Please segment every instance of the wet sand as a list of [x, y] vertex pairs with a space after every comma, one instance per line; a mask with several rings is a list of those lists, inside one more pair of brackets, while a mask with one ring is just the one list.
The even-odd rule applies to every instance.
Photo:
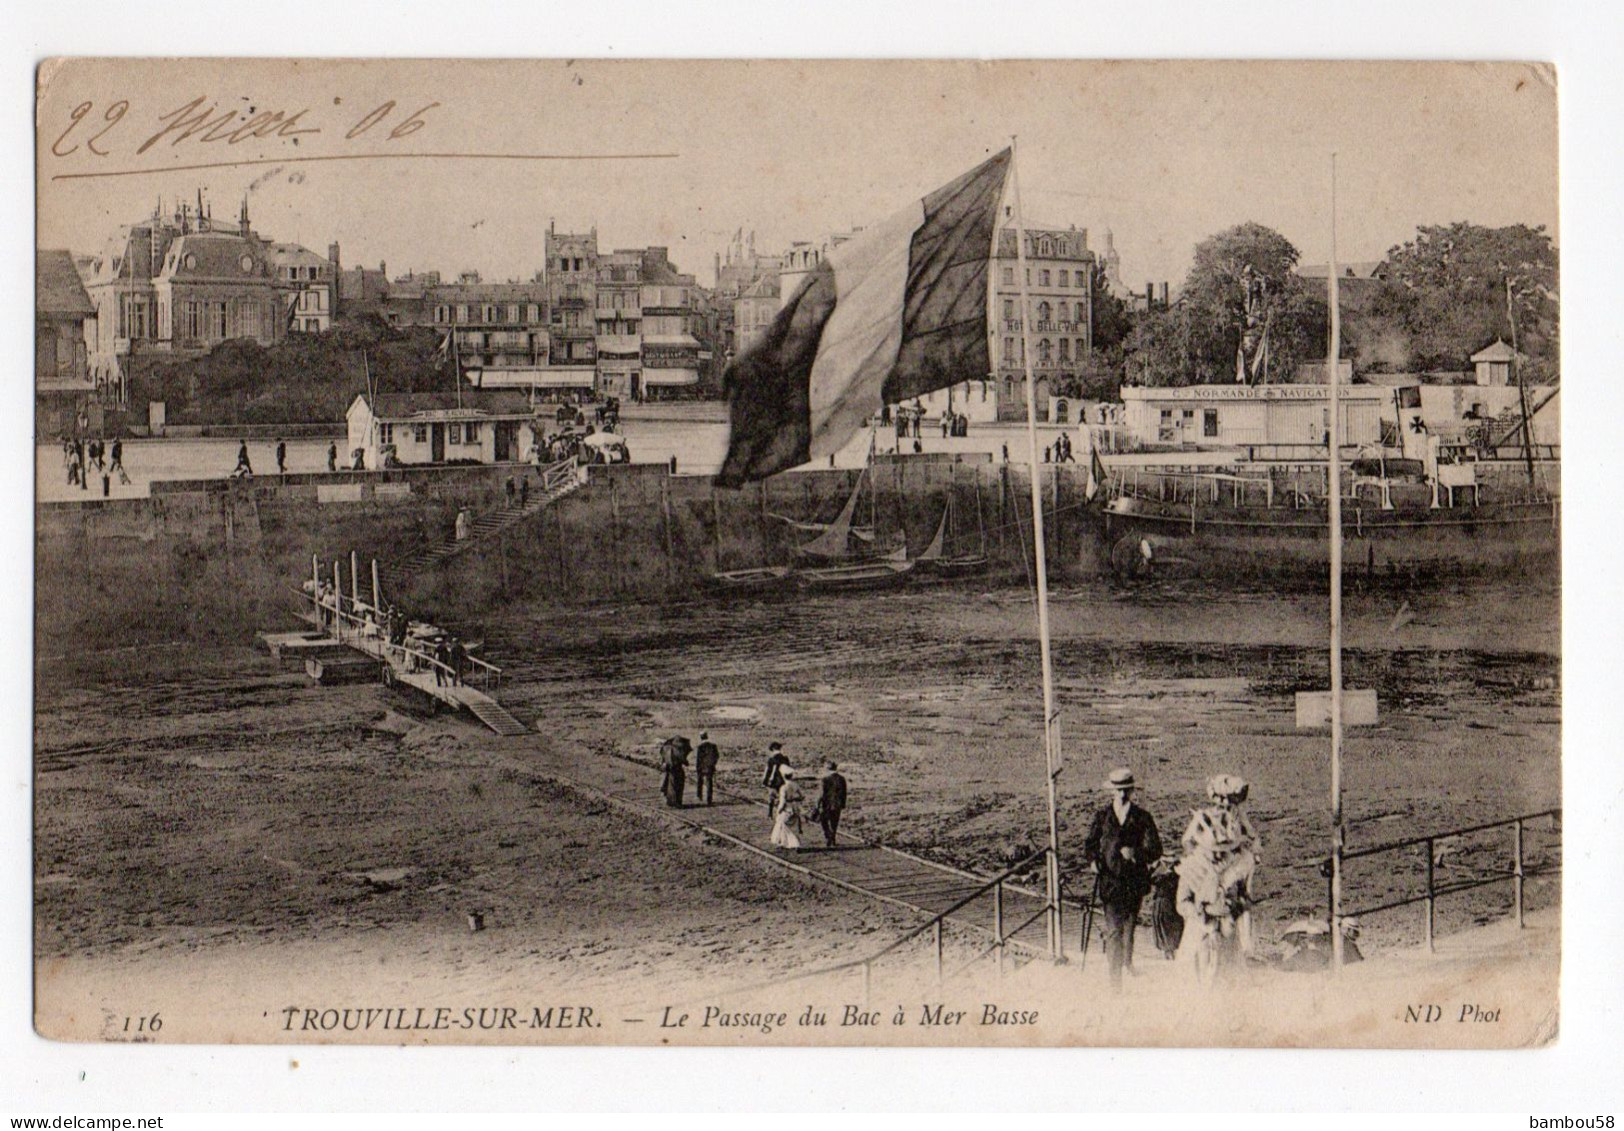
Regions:
[[[657, 989], [747, 982], [878, 949], [912, 922], [857, 896], [810, 886], [734, 849], [611, 809], [525, 772], [521, 758], [473, 725], [430, 720], [421, 707], [372, 685], [318, 689], [245, 648], [108, 652], [40, 667], [36, 727], [37, 950], [41, 958], [129, 971], [302, 953], [351, 972], [387, 962], [455, 970], [476, 983]], [[963, 866], [989, 871], [1044, 841], [1039, 698], [1031, 601], [1022, 591], [948, 587], [875, 596], [492, 615], [477, 627], [490, 658], [508, 669], [501, 700], [538, 731], [528, 742], [575, 757], [651, 759], [663, 736], [707, 730], [723, 749], [721, 784], [745, 794], [757, 787], [765, 743], [781, 739], [799, 766], [835, 757], [852, 783], [851, 833]], [[1325, 682], [1322, 598], [1175, 588], [1127, 591], [1099, 585], [1054, 594], [1056, 673], [1067, 766], [1060, 783], [1063, 853], [1072, 893], [1085, 882], [1077, 848], [1105, 769], [1130, 764], [1170, 844], [1212, 772], [1237, 772], [1253, 782], [1252, 814], [1265, 840], [1261, 934], [1267, 947], [1288, 920], [1321, 913], [1324, 887], [1315, 863], [1328, 844], [1326, 735], [1294, 729], [1292, 694]], [[1349, 843], [1356, 847], [1560, 805], [1558, 596], [1553, 588], [1476, 586], [1349, 595], [1347, 683], [1377, 688], [1383, 717], [1347, 741]], [[1420, 881], [1414, 854], [1350, 876], [1352, 903], [1383, 902]], [[1442, 932], [1503, 915], [1510, 893], [1503, 884], [1440, 903]], [[1365, 949], [1378, 954], [1419, 940], [1419, 907], [1368, 918]], [[1456, 865], [1503, 866], [1510, 840], [1503, 831], [1458, 846]], [[1530, 883], [1530, 907], [1554, 905], [1556, 881]], [[1555, 838], [1530, 833], [1534, 855], [1555, 860]], [[466, 914], [485, 912], [490, 929], [470, 934]]]

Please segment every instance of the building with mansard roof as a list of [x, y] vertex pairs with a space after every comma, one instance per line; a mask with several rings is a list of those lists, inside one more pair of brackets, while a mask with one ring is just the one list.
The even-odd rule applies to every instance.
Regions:
[[268, 346], [286, 337], [294, 289], [279, 280], [274, 269], [272, 245], [252, 230], [245, 199], [235, 225], [216, 224], [200, 195], [197, 207], [182, 203], [167, 217], [158, 207], [149, 219], [122, 228], [102, 252], [86, 265], [85, 288], [96, 310], [96, 336], [90, 347], [90, 368], [98, 380], [113, 388], [126, 389], [129, 365], [142, 353], [202, 353], [229, 339], [247, 338]]

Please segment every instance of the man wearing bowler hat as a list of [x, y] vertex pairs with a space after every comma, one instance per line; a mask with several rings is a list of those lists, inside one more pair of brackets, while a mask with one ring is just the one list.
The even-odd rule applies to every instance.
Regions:
[[1151, 870], [1162, 854], [1162, 845], [1153, 817], [1132, 801], [1136, 786], [1132, 772], [1124, 766], [1112, 770], [1103, 785], [1112, 800], [1097, 811], [1084, 845], [1084, 856], [1097, 870], [1097, 900], [1104, 917], [1103, 933], [1111, 988], [1120, 990], [1123, 968], [1132, 969], [1134, 931], [1139, 908], [1151, 885]]

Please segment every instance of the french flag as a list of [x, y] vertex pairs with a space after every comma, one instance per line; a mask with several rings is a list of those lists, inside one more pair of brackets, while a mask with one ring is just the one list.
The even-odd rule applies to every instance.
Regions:
[[715, 483], [733, 488], [838, 452], [883, 406], [989, 374], [988, 271], [998, 214], [1012, 160], [1009, 148], [831, 252], [800, 285], [761, 340], [732, 364], [724, 379], [731, 426], [728, 452]]

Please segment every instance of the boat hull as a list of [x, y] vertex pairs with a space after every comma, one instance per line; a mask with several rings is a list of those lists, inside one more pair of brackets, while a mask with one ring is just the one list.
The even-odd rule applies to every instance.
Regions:
[[[1291, 510], [1283, 508], [1197, 506], [1193, 519], [1190, 505], [1129, 499], [1097, 512], [1107, 562], [1118, 578], [1170, 575], [1239, 578], [1325, 577], [1329, 566], [1328, 517], [1323, 509]], [[1560, 504], [1559, 500], [1435, 509], [1344, 507], [1343, 521], [1343, 560], [1345, 575], [1404, 578], [1477, 575], [1538, 576], [1555, 572], [1560, 566]]]
[[905, 561], [878, 561], [867, 563], [802, 569], [795, 572], [794, 579], [797, 586], [810, 591], [851, 591], [883, 588], [906, 581], [914, 567], [914, 563]]

